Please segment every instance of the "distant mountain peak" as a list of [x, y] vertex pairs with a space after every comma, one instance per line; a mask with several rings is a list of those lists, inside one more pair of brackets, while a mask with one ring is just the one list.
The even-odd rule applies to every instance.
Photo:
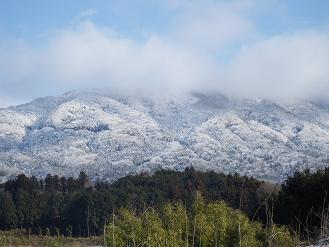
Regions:
[[313, 169], [328, 165], [329, 161], [329, 110], [325, 103], [320, 104], [311, 101], [277, 102], [266, 100], [235, 100], [218, 93], [204, 93], [196, 92], [180, 96], [166, 97], [135, 97], [97, 90], [71, 91], [60, 96], [41, 98], [26, 104], [0, 110], [0, 179], [6, 179], [12, 175], [23, 172], [29, 175], [44, 176], [48, 173], [69, 176], [76, 175], [82, 170], [95, 179], [104, 179], [112, 181], [125, 175], [147, 171], [151, 172], [161, 168], [166, 169], [182, 170], [189, 166], [193, 166], [197, 169], [238, 173], [272, 181], [280, 181], [296, 170], [307, 168]]

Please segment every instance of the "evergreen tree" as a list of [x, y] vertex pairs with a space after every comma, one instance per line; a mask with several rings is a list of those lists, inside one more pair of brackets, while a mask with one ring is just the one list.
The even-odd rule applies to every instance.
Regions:
[[15, 228], [17, 223], [17, 218], [15, 205], [14, 205], [11, 194], [7, 192], [0, 192], [0, 229], [5, 230], [9, 230]]

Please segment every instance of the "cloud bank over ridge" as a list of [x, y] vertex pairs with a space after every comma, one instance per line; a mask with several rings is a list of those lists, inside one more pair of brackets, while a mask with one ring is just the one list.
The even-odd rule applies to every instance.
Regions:
[[188, 1], [168, 1], [167, 6], [174, 14], [168, 21], [165, 31], [147, 33], [141, 38], [130, 36], [111, 27], [97, 24], [91, 18], [98, 13], [93, 10], [86, 10], [65, 27], [59, 28], [48, 33], [42, 44], [37, 46], [26, 40], [17, 40], [9, 44], [0, 41], [0, 98], [0, 107], [23, 100], [45, 95], [61, 93], [70, 90], [93, 87], [110, 88], [127, 93], [164, 94], [172, 94], [194, 90], [216, 90], [231, 95], [238, 95], [244, 97], [289, 97], [328, 96], [329, 88], [329, 33], [326, 28], [295, 30], [271, 35], [264, 35], [258, 27], [258, 22], [255, 17], [255, 12], [266, 12], [270, 6], [277, 4], [274, 0], [263, 4], [255, 0], [248, 1], [204, 1], [200, 2]]

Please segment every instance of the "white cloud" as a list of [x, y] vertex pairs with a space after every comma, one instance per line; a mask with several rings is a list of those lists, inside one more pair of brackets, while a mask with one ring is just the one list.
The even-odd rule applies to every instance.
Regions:
[[242, 49], [225, 70], [226, 79], [230, 84], [230, 91], [234, 90], [245, 95], [263, 97], [290, 97], [329, 96], [329, 33], [306, 31], [289, 34], [281, 35], [265, 39]]
[[75, 25], [79, 25], [82, 22], [93, 16], [94, 16], [98, 13], [97, 12], [96, 10], [91, 8], [92, 9], [87, 9], [80, 12], [73, 20], [71, 26], [74, 27]]
[[[100, 29], [90, 22], [84, 22], [79, 30], [72, 31], [72, 30], [61, 32], [51, 43], [47, 50], [43, 53], [42, 63], [46, 65], [45, 72], [53, 78], [57, 81], [68, 83], [75, 86], [88, 86], [92, 85], [99, 86], [112, 86], [127, 89], [157, 90], [163, 88], [168, 90], [180, 88], [181, 89], [197, 83], [207, 76], [208, 69], [205, 64], [192, 54], [187, 51], [182, 50], [178, 50], [165, 43], [159, 38], [155, 36], [151, 36], [145, 43], [139, 43], [127, 38], [121, 36], [107, 29]], [[55, 67], [56, 74], [52, 73]]]
[[25, 44], [18, 46], [12, 51], [7, 52], [3, 51], [0, 60], [2, 76], [2, 81], [10, 80], [12, 85], [21, 83], [30, 84], [31, 91], [46, 82], [49, 88], [61, 90], [69, 90], [84, 87], [107, 87], [119, 90], [129, 90], [140, 93], [147, 93], [164, 92], [168, 93], [190, 89], [198, 85], [212, 74], [212, 68], [207, 61], [187, 50], [175, 48], [164, 42], [158, 36], [150, 36], [146, 42], [140, 43], [121, 36], [109, 29], [96, 27], [91, 21], [81, 22], [77, 28], [58, 31], [42, 50], [34, 50]]
[[251, 9], [255, 2], [255, 1], [206, 1], [192, 1], [184, 2], [184, 4], [178, 5], [182, 13], [173, 19], [171, 29], [170, 38], [187, 46], [193, 49], [214, 51], [226, 45], [239, 40], [253, 28], [253, 23], [248, 15], [249, 10]]
[[0, 94], [0, 108], [5, 108], [11, 105], [16, 105], [26, 103], [26, 99], [24, 100], [25, 99], [20, 99], [18, 100], [15, 98], [8, 97], [4, 95]]
[[[0, 79], [1, 95], [7, 95], [7, 98], [23, 98], [49, 95], [81, 88], [96, 87], [106, 87], [125, 92], [140, 93], [174, 93], [192, 90], [217, 90], [232, 94], [239, 94], [245, 97], [251, 96], [264, 97], [301, 97], [322, 93], [329, 94], [329, 34], [325, 31], [302, 31], [270, 37], [262, 37], [250, 14], [260, 2], [256, 0], [248, 1], [227, 1], [223, 2], [211, 1], [174, 1], [170, 3], [178, 14], [172, 18], [168, 32], [164, 34], [149, 34], [142, 42], [114, 31], [109, 27], [101, 27], [85, 18], [96, 13], [92, 9], [79, 15], [77, 19], [66, 28], [55, 31], [41, 47], [35, 48], [23, 40], [13, 44], [0, 46]], [[242, 48], [237, 44], [233, 54], [225, 64], [221, 63], [218, 54], [225, 53], [226, 49], [236, 43], [245, 44]]]

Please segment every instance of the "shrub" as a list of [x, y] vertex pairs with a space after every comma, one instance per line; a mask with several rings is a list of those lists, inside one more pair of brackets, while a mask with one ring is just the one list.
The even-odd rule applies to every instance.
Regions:
[[[125, 208], [118, 210], [117, 215], [112, 215], [112, 222], [106, 227], [106, 240], [108, 246], [124, 247], [125, 246], [142, 246], [149, 247], [153, 246], [166, 247], [194, 246], [209, 247], [217, 246], [230, 247], [255, 247], [262, 246], [266, 241], [266, 237], [264, 237], [264, 230], [259, 223], [251, 222], [246, 215], [237, 210], [232, 209], [225, 203], [221, 201], [206, 204], [200, 194], [197, 194], [193, 206], [192, 212], [188, 213], [185, 207], [182, 203], [166, 203], [160, 211], [153, 208], [146, 208], [139, 216], [132, 210]], [[284, 235], [277, 238], [277, 242], [281, 241], [285, 241]]]

